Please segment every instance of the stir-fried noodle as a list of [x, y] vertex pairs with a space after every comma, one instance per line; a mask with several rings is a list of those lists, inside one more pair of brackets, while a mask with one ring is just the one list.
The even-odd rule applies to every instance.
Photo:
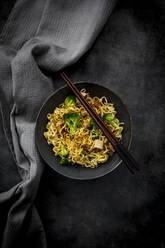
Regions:
[[[103, 163], [107, 161], [108, 157], [112, 155], [114, 151], [112, 146], [102, 132], [97, 126], [85, 109], [78, 100], [73, 96], [68, 96], [65, 100], [60, 106], [55, 108], [54, 112], [47, 115], [48, 120], [47, 127], [46, 125], [47, 130], [44, 135], [49, 145], [53, 145], [53, 150], [56, 155], [60, 155], [62, 159], [60, 164], [64, 164], [67, 162], [72, 163], [76, 163], [86, 167], [94, 168], [98, 166], [98, 163]], [[106, 124], [118, 139], [121, 140], [122, 138], [123, 123], [120, 123], [116, 117], [116, 113], [115, 108], [113, 104], [108, 102], [106, 97], [104, 96], [100, 98], [96, 97], [92, 97], [87, 93], [85, 89], [82, 89], [81, 92], [96, 112], [106, 123]]]

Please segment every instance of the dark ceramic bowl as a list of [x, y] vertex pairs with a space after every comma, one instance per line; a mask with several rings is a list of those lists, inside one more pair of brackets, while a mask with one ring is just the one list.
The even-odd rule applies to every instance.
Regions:
[[[52, 146], [48, 145], [46, 140], [43, 134], [46, 130], [46, 125], [48, 121], [47, 116], [48, 113], [52, 113], [57, 106], [63, 102], [67, 95], [72, 93], [68, 86], [64, 87], [59, 89], [52, 94], [45, 102], [41, 108], [38, 115], [36, 123], [36, 128], [35, 133], [37, 146], [40, 153], [45, 162], [54, 170], [59, 173], [69, 178], [85, 180], [86, 179], [92, 179], [100, 177], [112, 171], [119, 166], [122, 161], [116, 153], [108, 159], [108, 161], [102, 164], [99, 164], [98, 168], [88, 168], [82, 167], [78, 164], [74, 165], [59, 165], [60, 160], [60, 156], [55, 156], [52, 150]], [[129, 149], [131, 142], [132, 135], [131, 118], [126, 107], [122, 101], [117, 95], [107, 88], [104, 87], [104, 86], [93, 83], [83, 82], [75, 83], [79, 90], [85, 88], [89, 92], [91, 96], [97, 96], [99, 97], [106, 96], [108, 100], [113, 103], [117, 112], [117, 117], [119, 118], [120, 122], [124, 122], [124, 126], [123, 137], [122, 143]]]

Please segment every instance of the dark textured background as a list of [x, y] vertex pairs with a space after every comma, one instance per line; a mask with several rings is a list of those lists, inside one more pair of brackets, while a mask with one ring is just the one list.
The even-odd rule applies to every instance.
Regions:
[[[113, 13], [101, 34], [90, 51], [75, 65], [68, 69], [69, 76], [75, 81], [85, 80], [95, 82], [103, 83], [117, 93], [125, 102], [133, 118], [133, 141], [131, 150], [143, 168], [139, 174], [132, 176], [123, 165], [112, 173], [102, 178], [90, 181], [77, 181], [68, 179], [57, 174], [47, 167], [45, 169], [36, 201], [37, 208], [45, 227], [49, 248], [57, 247], [76, 248], [99, 248], [103, 247], [112, 248], [144, 248], [148, 247], [165, 248], [165, 167], [164, 163], [165, 159], [165, 120], [164, 116], [165, 110], [165, 87], [164, 83], [165, 75], [165, 1], [157, 0], [129, 0], [119, 0]], [[8, 0], [0, 1], [0, 30], [3, 26], [15, 0]], [[6, 154], [2, 154], [0, 163], [4, 165], [0, 173], [0, 179], [4, 181], [2, 190], [6, 190], [5, 185], [12, 186], [20, 178], [10, 178], [4, 177], [7, 165]], [[0, 138], [0, 145], [7, 146]], [[64, 83], [58, 79], [60, 87]], [[12, 171], [16, 169], [11, 167]]]

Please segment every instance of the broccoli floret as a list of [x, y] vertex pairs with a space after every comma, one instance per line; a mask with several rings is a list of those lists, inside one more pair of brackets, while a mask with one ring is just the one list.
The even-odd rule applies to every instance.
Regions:
[[103, 119], [108, 122], [110, 122], [114, 119], [114, 115], [110, 113], [106, 113], [108, 114], [104, 114]]
[[60, 165], [64, 165], [68, 163], [68, 162], [67, 158], [63, 157], [62, 157], [60, 161]]
[[70, 107], [71, 104], [76, 104], [76, 99], [75, 95], [68, 95], [65, 100], [64, 102], [66, 107]]
[[92, 138], [92, 140], [96, 140], [99, 139], [99, 136], [96, 136]]
[[99, 139], [98, 132], [98, 127], [96, 123], [92, 118], [90, 121], [90, 125], [92, 128], [92, 133], [93, 139], [92, 137], [93, 140], [97, 139], [97, 136]]
[[76, 132], [80, 117], [77, 113], [67, 113], [69, 114], [65, 114], [64, 113], [63, 118], [65, 122], [68, 126], [70, 129], [70, 134], [75, 134], [75, 132]]
[[97, 126], [96, 122], [92, 119], [90, 121], [91, 128], [92, 126], [92, 131], [96, 131], [98, 127]]
[[68, 154], [68, 152], [64, 145], [61, 145], [61, 152], [60, 150], [59, 154], [61, 157], [60, 164], [63, 165], [68, 163], [68, 161], [66, 157]]
[[106, 113], [108, 114], [104, 114], [103, 118], [104, 120], [105, 121], [109, 123], [116, 128], [118, 128], [119, 130], [120, 127], [115, 121], [114, 115], [110, 113]]
[[61, 151], [59, 153], [60, 156], [65, 157], [67, 154], [68, 156], [68, 151], [63, 144], [62, 146], [61, 144]]

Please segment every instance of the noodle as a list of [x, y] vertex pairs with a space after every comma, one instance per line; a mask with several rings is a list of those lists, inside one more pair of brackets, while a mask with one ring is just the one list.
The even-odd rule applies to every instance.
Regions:
[[[60, 106], [56, 108], [52, 114], [49, 113], [47, 116], [48, 122], [46, 126], [47, 130], [44, 134], [48, 144], [53, 146], [53, 150], [55, 155], [59, 155], [61, 150], [61, 146], [63, 146], [67, 149], [68, 153], [67, 158], [68, 162], [72, 163], [76, 163], [86, 167], [94, 168], [98, 166], [98, 163], [102, 163], [106, 162], [108, 158], [112, 155], [114, 151], [112, 146], [99, 128], [95, 132], [91, 130], [90, 122], [91, 118], [89, 114], [81, 104], [77, 98], [76, 100], [76, 104], [72, 104], [68, 107], [65, 106], [65, 103], [60, 104]], [[111, 113], [114, 117], [114, 122], [119, 126], [113, 125], [110, 123], [106, 123], [110, 129], [119, 140], [123, 139], [122, 138], [123, 123], [120, 123], [116, 116], [116, 112], [113, 104], [108, 102], [106, 97], [104, 96], [100, 98], [96, 97], [92, 97], [87, 93], [85, 89], [82, 89], [81, 92], [92, 107], [101, 118], [106, 114]], [[64, 120], [63, 115], [70, 113], [77, 113], [80, 117], [78, 126], [74, 134], [70, 134], [68, 126]], [[96, 140], [99, 140], [103, 145], [102, 149], [95, 148]]]

